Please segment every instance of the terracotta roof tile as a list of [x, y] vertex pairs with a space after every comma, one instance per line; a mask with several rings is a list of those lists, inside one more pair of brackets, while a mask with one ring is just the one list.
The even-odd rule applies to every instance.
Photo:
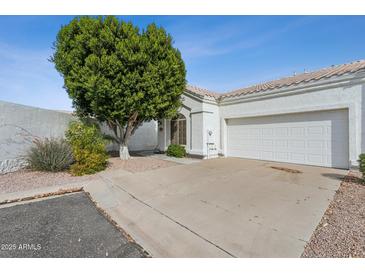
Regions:
[[210, 91], [206, 89], [197, 87], [195, 86], [187, 85], [186, 90], [201, 96], [208, 96], [217, 99], [221, 99], [229, 97], [233, 97], [238, 96], [261, 92], [266, 92], [275, 89], [286, 87], [294, 86], [299, 84], [306, 83], [323, 79], [327, 79], [331, 77], [344, 75], [357, 72], [361, 70], [365, 70], [365, 60], [361, 60], [345, 64], [337, 65], [325, 68], [315, 71], [303, 73], [292, 76], [266, 82], [243, 88], [235, 90], [234, 91], [222, 94]]
[[212, 97], [216, 99], [217, 99], [223, 94], [221, 94], [207, 90], [207, 89], [202, 88], [190, 85], [187, 85], [186, 89], [191, 92], [199, 95]]
[[303, 83], [306, 83], [312, 81], [317, 81], [323, 79], [327, 79], [334, 76], [340, 76], [345, 74], [357, 72], [361, 70], [365, 70], [365, 60], [360, 60], [355, 62], [339, 65], [333, 66], [321, 69], [317, 71], [303, 73], [293, 76], [283, 78], [275, 80], [236, 90], [221, 95], [220, 98], [232, 97], [266, 91], [279, 88], [293, 86]]

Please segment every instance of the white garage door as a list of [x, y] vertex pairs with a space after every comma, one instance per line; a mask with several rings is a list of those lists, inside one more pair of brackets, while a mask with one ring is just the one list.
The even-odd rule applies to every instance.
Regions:
[[347, 110], [333, 110], [331, 111], [323, 111], [292, 114], [232, 119], [228, 119], [227, 124], [227, 156], [296, 163], [329, 167], [345, 168], [349, 168], [348, 137], [348, 114]]

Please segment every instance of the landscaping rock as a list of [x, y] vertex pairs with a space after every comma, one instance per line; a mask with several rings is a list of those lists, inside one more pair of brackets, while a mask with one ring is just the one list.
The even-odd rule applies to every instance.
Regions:
[[360, 184], [360, 174], [355, 172], [351, 172], [342, 183], [333, 200], [330, 204], [321, 221], [313, 234], [301, 257], [365, 257], [365, 185]]

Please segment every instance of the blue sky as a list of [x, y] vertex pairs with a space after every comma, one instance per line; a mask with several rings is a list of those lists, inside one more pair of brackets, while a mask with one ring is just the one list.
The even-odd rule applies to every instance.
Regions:
[[[224, 92], [256, 83], [310, 70], [365, 58], [365, 16], [219, 16], [121, 16], [122, 20], [131, 21], [142, 28], [152, 22], [164, 27], [173, 36], [176, 47], [180, 49], [186, 65], [188, 83], [219, 92]], [[45, 108], [71, 110], [71, 103], [63, 87], [63, 81], [51, 63], [47, 61], [52, 52], [52, 44], [61, 25], [67, 24], [73, 17], [69, 16], [0, 16], [0, 100], [8, 101]]]

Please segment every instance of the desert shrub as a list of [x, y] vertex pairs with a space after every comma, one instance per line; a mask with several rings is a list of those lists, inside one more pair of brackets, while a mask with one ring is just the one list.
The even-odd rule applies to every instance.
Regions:
[[66, 137], [71, 146], [75, 162], [70, 168], [71, 174], [78, 176], [88, 174], [92, 174], [105, 169], [107, 164], [108, 155], [106, 149], [106, 142], [99, 128], [94, 124], [87, 124], [80, 122], [73, 122], [69, 124], [69, 128], [66, 133]]
[[362, 174], [362, 178], [364, 182], [365, 180], [365, 155], [364, 153], [359, 155], [359, 161], [358, 159], [359, 165], [359, 169]]
[[63, 139], [45, 138], [44, 140], [37, 139], [33, 142], [33, 146], [29, 150], [26, 156], [26, 160], [29, 166], [32, 170], [43, 171], [47, 171], [56, 172], [65, 170], [69, 168], [74, 161], [71, 148], [69, 144]]
[[167, 155], [170, 156], [176, 157], [178, 158], [182, 158], [186, 156], [186, 151], [184, 146], [179, 145], [175, 144], [170, 144], [167, 150]]

